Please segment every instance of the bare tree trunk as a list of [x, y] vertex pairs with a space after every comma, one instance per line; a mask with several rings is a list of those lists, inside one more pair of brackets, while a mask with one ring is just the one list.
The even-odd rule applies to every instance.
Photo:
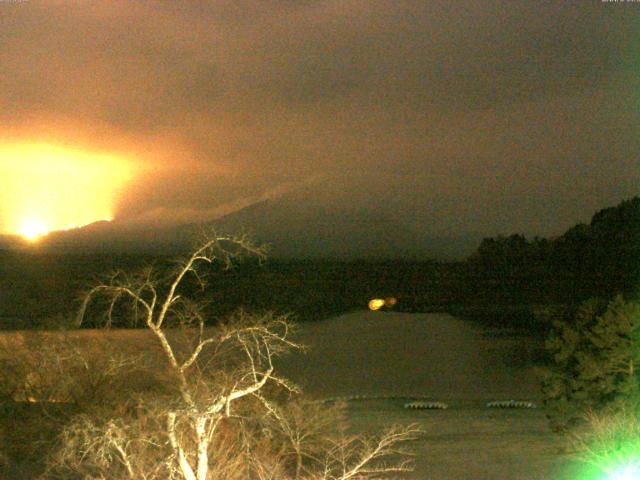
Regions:
[[200, 417], [196, 419], [195, 426], [198, 444], [197, 447], [197, 480], [206, 480], [209, 468], [208, 459], [208, 450], [209, 442], [206, 430], [207, 417]]
[[151, 330], [158, 339], [167, 357], [172, 368], [177, 375], [180, 382], [180, 392], [183, 399], [190, 407], [194, 406], [193, 398], [190, 391], [188, 383], [183, 371], [178, 364], [173, 350], [167, 339], [165, 334], [162, 329], [157, 327], [152, 323], [148, 323], [148, 325]]
[[187, 459], [184, 451], [179, 444], [175, 430], [176, 414], [172, 412], [168, 414], [167, 431], [171, 445], [178, 459], [179, 466], [185, 480], [198, 480], [195, 475], [192, 468]]

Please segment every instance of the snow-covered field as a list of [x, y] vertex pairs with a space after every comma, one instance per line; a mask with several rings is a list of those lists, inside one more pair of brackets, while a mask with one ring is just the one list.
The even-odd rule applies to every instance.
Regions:
[[533, 367], [523, 365], [538, 346], [510, 338], [496, 338], [481, 327], [445, 314], [417, 314], [363, 311], [348, 314], [318, 322], [302, 324], [298, 337], [308, 348], [307, 353], [283, 361], [280, 370], [281, 374], [303, 385], [306, 392], [319, 397], [342, 395], [426, 395], [442, 401], [512, 399], [538, 399], [540, 395]]
[[[416, 453], [416, 471], [406, 478], [441, 480], [546, 480], [575, 478], [568, 458], [559, 453], [563, 442], [550, 431], [543, 411], [536, 373], [531, 363], [538, 345], [528, 338], [501, 335], [463, 320], [446, 315], [362, 311], [300, 326], [299, 338], [309, 347], [308, 352], [285, 359], [280, 366], [281, 374], [301, 384], [306, 392], [318, 398], [360, 395], [371, 397], [420, 395], [449, 404], [448, 410], [409, 410], [402, 408], [407, 399], [396, 398], [353, 400], [348, 401], [348, 417], [355, 431], [375, 432], [393, 423], [419, 423], [426, 434], [412, 446]], [[488, 409], [485, 402], [510, 399], [534, 401], [539, 409]]]

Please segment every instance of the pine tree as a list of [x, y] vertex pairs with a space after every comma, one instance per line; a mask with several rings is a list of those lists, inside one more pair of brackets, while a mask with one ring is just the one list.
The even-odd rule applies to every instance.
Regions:
[[638, 305], [624, 300], [620, 295], [607, 303], [600, 299], [590, 299], [579, 306], [572, 321], [557, 322], [546, 346], [553, 362], [552, 366], [546, 370], [543, 385], [548, 414], [554, 427], [562, 429], [573, 423], [588, 410], [599, 411], [618, 402], [623, 402], [639, 392], [638, 362], [640, 357], [640, 309]]

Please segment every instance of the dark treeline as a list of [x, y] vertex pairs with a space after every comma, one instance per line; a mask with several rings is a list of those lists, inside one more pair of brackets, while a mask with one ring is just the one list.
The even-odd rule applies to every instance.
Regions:
[[[271, 259], [263, 265], [249, 260], [227, 271], [211, 268], [207, 289], [197, 294], [207, 297], [213, 318], [223, 316], [238, 308], [290, 312], [302, 320], [318, 319], [366, 306], [371, 297], [398, 297], [396, 309], [407, 311], [445, 311], [492, 320], [505, 325], [543, 328], [548, 319], [535, 313], [553, 313], [555, 308], [575, 305], [591, 297], [610, 298], [619, 293], [633, 297], [640, 282], [640, 198], [633, 198], [615, 207], [604, 209], [594, 215], [590, 224], [579, 224], [555, 239], [536, 238], [529, 240], [520, 234], [484, 239], [471, 257], [459, 262], [380, 260], [293, 260]], [[118, 255], [70, 255], [7, 250], [0, 252], [0, 316], [3, 328], [30, 328], [48, 325], [72, 315], [82, 293], [106, 273], [120, 269], [129, 271], [153, 265], [161, 274], [173, 265], [171, 258]], [[191, 284], [192, 293], [197, 293], [197, 285]]]
[[131, 271], [157, 263], [162, 259], [137, 255], [79, 255], [43, 253], [36, 250], [0, 250], [0, 328], [10, 329], [47, 327], [61, 321], [73, 314], [80, 304], [81, 295], [108, 273], [116, 270]]
[[455, 294], [454, 308], [483, 320], [510, 326], [524, 327], [545, 335], [554, 320], [567, 320], [581, 303], [589, 299], [598, 298], [607, 301], [620, 294], [632, 301], [638, 297], [640, 282], [640, 198], [635, 197], [614, 207], [604, 209], [596, 213], [589, 224], [578, 224], [555, 239], [537, 238], [530, 240], [519, 234], [484, 239], [475, 253], [462, 264], [462, 279]]
[[[189, 295], [206, 301], [211, 319], [223, 317], [240, 308], [250, 311], [274, 310], [279, 313], [291, 313], [301, 320], [313, 320], [360, 308], [366, 308], [368, 301], [375, 296], [398, 296], [406, 309], [418, 299], [438, 304], [451, 301], [443, 287], [443, 280], [449, 276], [449, 269], [437, 262], [311, 260], [286, 260], [270, 259], [264, 265], [248, 259], [228, 270], [213, 267], [206, 274], [206, 286], [203, 291], [195, 279], [185, 282]], [[162, 286], [162, 279], [175, 264], [175, 259], [166, 257], [146, 257], [119, 255], [62, 255], [28, 252], [0, 251], [0, 327], [7, 329], [53, 326], [73, 316], [80, 304], [83, 293], [113, 272], [119, 270], [130, 272], [152, 266]]]
[[476, 287], [465, 292], [464, 296], [482, 301], [501, 301], [521, 303], [570, 303], [579, 302], [595, 296], [610, 297], [618, 293], [633, 295], [640, 281], [640, 198], [636, 197], [615, 207], [604, 209], [594, 215], [590, 224], [578, 224], [556, 239], [536, 238], [530, 241], [519, 235], [484, 239], [475, 254], [466, 261], [468, 280]]

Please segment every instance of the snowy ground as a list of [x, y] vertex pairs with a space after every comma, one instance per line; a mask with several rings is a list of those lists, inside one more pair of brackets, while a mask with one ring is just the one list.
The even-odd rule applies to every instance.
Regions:
[[530, 400], [541, 406], [537, 377], [531, 362], [539, 345], [528, 339], [496, 334], [476, 325], [447, 315], [368, 312], [362, 311], [302, 326], [298, 336], [309, 348], [308, 353], [284, 360], [279, 372], [303, 385], [306, 392], [318, 398], [358, 395], [379, 396], [420, 395], [448, 403], [448, 410], [407, 410], [403, 408], [404, 399], [349, 400], [349, 418], [355, 431], [375, 432], [392, 423], [419, 423], [426, 434], [413, 445], [416, 453], [416, 471], [407, 478], [442, 480], [524, 480], [575, 478], [569, 459], [559, 454], [563, 442], [550, 431], [542, 408], [522, 410], [487, 409], [486, 402], [494, 400]]
[[348, 314], [319, 322], [302, 324], [299, 334], [300, 341], [309, 347], [307, 354], [283, 362], [280, 370], [285, 376], [302, 384], [306, 392], [318, 396], [366, 394], [371, 395], [404, 395], [421, 394], [444, 400], [492, 400], [497, 398], [536, 399], [540, 397], [536, 376], [529, 361], [538, 345], [506, 337], [496, 338], [481, 327], [448, 315], [440, 314], [417, 314], [363, 311]]

